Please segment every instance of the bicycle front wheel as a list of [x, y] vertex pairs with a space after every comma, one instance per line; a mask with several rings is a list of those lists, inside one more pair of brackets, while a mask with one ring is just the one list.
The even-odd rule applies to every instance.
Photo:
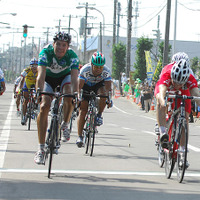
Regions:
[[182, 120], [181, 124], [180, 122], [179, 125], [179, 126], [177, 130], [178, 132], [178, 139], [177, 144], [178, 142], [177, 157], [177, 178], [180, 184], [182, 182], [184, 177], [185, 171], [188, 166], [187, 165], [187, 154], [188, 148], [187, 150], [188, 138], [188, 130], [186, 120]]
[[48, 178], [50, 178], [52, 165], [53, 155], [54, 150], [56, 147], [55, 148], [56, 144], [56, 137], [57, 125], [57, 121], [58, 120], [54, 119], [50, 122], [52, 123], [54, 123], [50, 125], [50, 130], [49, 134], [50, 134], [49, 140], [48, 143], [49, 141], [48, 147], [49, 145], [49, 152], [50, 154], [49, 159], [48, 174]]
[[89, 154], [91, 157], [93, 154], [94, 149], [95, 135], [95, 117], [94, 112], [91, 116], [90, 121], [90, 135], [89, 133], [90, 138], [89, 151], [90, 149]]
[[161, 148], [161, 144], [158, 144], [158, 162], [160, 167], [162, 168], [164, 164], [165, 158], [165, 154], [162, 147]]
[[30, 130], [31, 122], [32, 106], [31, 102], [29, 102], [27, 108], [28, 106], [28, 111], [27, 109], [28, 113], [27, 111], [28, 121], [28, 130]]

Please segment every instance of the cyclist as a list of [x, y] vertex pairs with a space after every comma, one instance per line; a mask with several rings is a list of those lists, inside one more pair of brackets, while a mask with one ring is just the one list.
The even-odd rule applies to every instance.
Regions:
[[[78, 57], [74, 51], [69, 47], [71, 40], [71, 36], [67, 33], [63, 32], [59, 32], [54, 35], [53, 40], [54, 40], [53, 45], [51, 44], [47, 45], [40, 53], [39, 56], [38, 71], [37, 86], [38, 90], [49, 92], [53, 92], [56, 87], [60, 85], [63, 93], [71, 93], [77, 92], [78, 88], [78, 73], [79, 61]], [[43, 95], [42, 98], [40, 108], [40, 112], [37, 119], [38, 133], [38, 137], [39, 145], [38, 150], [35, 155], [34, 160], [36, 164], [43, 164], [44, 162], [45, 150], [44, 152], [46, 132], [48, 121], [48, 114], [51, 104], [52, 98], [47, 95]], [[72, 102], [72, 98], [64, 98], [64, 120], [62, 124], [61, 129], [63, 130], [62, 139], [63, 142], [70, 140], [70, 131], [68, 128], [68, 126], [73, 108]]]
[[[81, 102], [79, 115], [77, 120], [78, 134], [78, 138], [76, 142], [76, 143], [79, 148], [82, 147], [83, 143], [83, 138], [82, 134], [85, 122], [85, 117], [88, 110], [88, 97], [84, 96], [84, 92], [88, 93], [86, 92], [94, 91], [96, 94], [99, 93], [102, 95], [107, 95], [112, 91], [111, 84], [112, 80], [111, 79], [111, 73], [109, 69], [105, 64], [105, 59], [104, 55], [100, 52], [96, 52], [92, 55], [91, 59], [91, 63], [84, 65], [80, 72], [79, 79], [79, 94], [83, 88], [83, 101]], [[99, 126], [103, 124], [103, 122], [102, 113], [106, 105], [106, 99], [104, 98], [100, 98], [99, 104], [99, 108], [96, 120], [96, 125]], [[113, 101], [109, 102], [108, 107], [112, 107], [112, 102]]]
[[21, 76], [17, 77], [15, 81], [13, 90], [14, 96], [15, 99], [16, 97], [16, 103], [17, 111], [17, 115], [18, 117], [20, 113], [19, 109], [20, 101], [20, 94], [18, 94], [19, 86], [19, 84], [21, 80]]
[[5, 92], [6, 88], [5, 85], [4, 74], [2, 70], [1, 69], [0, 67], [0, 95], [1, 95]]
[[[200, 96], [197, 85], [197, 82], [193, 75], [190, 72], [189, 64], [187, 60], [183, 59], [180, 59], [179, 61], [171, 63], [165, 66], [162, 71], [161, 74], [160, 78], [156, 85], [154, 94], [156, 98], [157, 102], [157, 118], [159, 129], [161, 136], [160, 141], [163, 148], [166, 148], [168, 145], [168, 135], [166, 132], [166, 126], [165, 99], [166, 91], [180, 91], [181, 95], [185, 95], [190, 96], [188, 95]], [[186, 118], [188, 124], [189, 115], [191, 108], [191, 101], [187, 98], [185, 107], [186, 113]], [[178, 108], [180, 105], [181, 100], [179, 98], [178, 100]], [[200, 105], [198, 100], [198, 105]]]
[[20, 83], [20, 90], [19, 95], [21, 92], [21, 90], [23, 86], [24, 95], [24, 99], [25, 99], [23, 103], [23, 113], [20, 113], [23, 115], [21, 123], [23, 125], [27, 124], [26, 123], [26, 114], [28, 101], [29, 97], [29, 93], [28, 89], [35, 87], [37, 75], [38, 75], [38, 60], [36, 58], [32, 58], [30, 62], [30, 66], [24, 69], [22, 73], [21, 74], [21, 78], [22, 76]]

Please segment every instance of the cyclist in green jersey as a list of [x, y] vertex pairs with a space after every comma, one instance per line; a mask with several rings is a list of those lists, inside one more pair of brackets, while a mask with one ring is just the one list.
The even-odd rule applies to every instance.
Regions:
[[[54, 39], [53, 45], [48, 45], [40, 52], [38, 62], [38, 75], [36, 84], [36, 88], [39, 90], [49, 92], [54, 92], [55, 88], [59, 85], [62, 92], [68, 94], [72, 93], [77, 92], [78, 86], [77, 79], [78, 81], [78, 71], [79, 61], [78, 57], [74, 51], [69, 47], [71, 40], [71, 36], [67, 33], [63, 32], [59, 32], [55, 34]], [[40, 164], [44, 163], [45, 150], [44, 152], [46, 134], [48, 121], [48, 114], [51, 104], [52, 98], [47, 95], [43, 95], [42, 98], [40, 108], [40, 112], [37, 119], [38, 133], [39, 148], [36, 154], [34, 159], [35, 163]], [[61, 128], [63, 131], [62, 137], [62, 141], [68, 141], [70, 138], [70, 131], [68, 126], [73, 108], [72, 102], [72, 98], [64, 98], [64, 120]]]

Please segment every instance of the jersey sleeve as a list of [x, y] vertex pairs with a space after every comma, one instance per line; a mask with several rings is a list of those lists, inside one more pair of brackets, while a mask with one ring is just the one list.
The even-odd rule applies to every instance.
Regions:
[[72, 49], [71, 51], [71, 55], [70, 58], [71, 56], [70, 61], [71, 61], [70, 68], [73, 69], [77, 69], [78, 71], [79, 67], [79, 61], [78, 57], [74, 51]]
[[47, 55], [45, 47], [40, 53], [38, 59], [38, 66], [47, 66], [48, 64]]
[[186, 84], [187, 88], [191, 90], [192, 89], [198, 87], [198, 86], [197, 82], [195, 78], [191, 73], [189, 77], [189, 78]]
[[102, 73], [104, 81], [111, 81], [112, 80], [111, 75], [111, 73], [108, 67], [106, 66], [105, 65], [103, 72]]

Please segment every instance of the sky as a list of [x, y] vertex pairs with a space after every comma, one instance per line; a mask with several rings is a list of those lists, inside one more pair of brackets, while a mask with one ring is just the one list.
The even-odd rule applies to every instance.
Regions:
[[[28, 34], [27, 43], [31, 43], [34, 36], [34, 42], [39, 43], [39, 38], [44, 41], [46, 40], [46, 36], [47, 28], [49, 28], [49, 40], [52, 40], [54, 33], [58, 30], [59, 20], [61, 20], [61, 27], [63, 31], [69, 26], [69, 15], [71, 15], [71, 28], [75, 29], [71, 31], [73, 42], [81, 43], [82, 38], [76, 36], [79, 32], [80, 20], [85, 14], [85, 8], [79, 9], [75, 8], [81, 5], [84, 6], [87, 1], [89, 6], [98, 10], [88, 10], [88, 24], [95, 26], [92, 30], [92, 36], [97, 36], [99, 33], [99, 25], [101, 21], [103, 24], [103, 15], [105, 20], [105, 35], [112, 36], [113, 26], [112, 28], [113, 20], [113, 10], [114, 0], [102, 0], [98, 1], [94, 0], [34, 0], [0, 0], [0, 51], [7, 49], [8, 45], [13, 46], [21, 46], [21, 40], [23, 40], [22, 33], [24, 23], [34, 28], [28, 28]], [[153, 30], [157, 29], [158, 21], [158, 15], [160, 15], [160, 20], [159, 27], [162, 34], [160, 38], [164, 39], [165, 32], [166, 12], [166, 8], [167, 0], [145, 0], [133, 1], [132, 36], [155, 38]], [[200, 26], [198, 22], [200, 18], [200, 0], [178, 0], [177, 15], [176, 40], [196, 41], [200, 42]], [[118, 0], [121, 4], [121, 11], [119, 35], [126, 37], [127, 33], [127, 4], [128, 0]], [[174, 36], [174, 24], [175, 0], [172, 0], [171, 8], [170, 29], [170, 40], [173, 40]], [[137, 1], [138, 3], [138, 12], [139, 16], [135, 20], [135, 6]], [[9, 13], [18, 13], [14, 16], [10, 15]], [[10, 25], [3, 24], [1, 23], [7, 23]]]

